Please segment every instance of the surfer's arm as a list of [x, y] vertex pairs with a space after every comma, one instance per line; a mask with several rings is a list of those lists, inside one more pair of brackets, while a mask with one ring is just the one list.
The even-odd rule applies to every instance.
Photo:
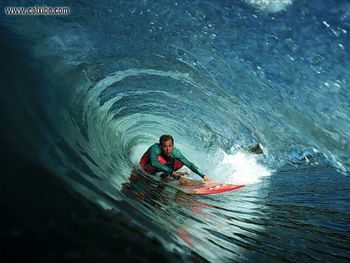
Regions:
[[157, 145], [153, 145], [149, 150], [151, 165], [156, 168], [162, 171], [163, 172], [171, 174], [174, 171], [171, 168], [162, 164], [158, 161], [158, 156], [161, 152], [158, 146]]
[[204, 178], [205, 176], [203, 172], [194, 164], [191, 162], [185, 157], [183, 155], [179, 150], [175, 149], [174, 149], [173, 153], [175, 158], [177, 158], [179, 160], [192, 171], [197, 174], [201, 177]]

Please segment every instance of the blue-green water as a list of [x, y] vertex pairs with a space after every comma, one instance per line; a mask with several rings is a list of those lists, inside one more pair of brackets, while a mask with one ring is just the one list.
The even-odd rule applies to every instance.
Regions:
[[[133, 221], [161, 241], [167, 249], [185, 255], [194, 253], [212, 262], [239, 261], [348, 261], [350, 215], [349, 210], [349, 129], [349, 57], [350, 3], [345, 1], [132, 1], [122, 2], [95, 1], [70, 3], [71, 14], [66, 16], [1, 16], [0, 25], [6, 43], [21, 51], [21, 57], [6, 57], [7, 51], [2, 49], [2, 67], [19, 60], [31, 70], [10, 73], [11, 84], [3, 80], [0, 99], [6, 114], [6, 134], [21, 152], [62, 178], [77, 191], [104, 208], [122, 211]], [[181, 194], [173, 189], [159, 187], [155, 182], [131, 182], [128, 189], [123, 189], [143, 152], [165, 132], [174, 135], [176, 146], [214, 180], [247, 185], [242, 189], [225, 194], [199, 197]], [[254, 155], [243, 150], [258, 143], [263, 147], [264, 155]], [[24, 6], [21, 2], [10, 2], [1, 6]], [[65, 6], [58, 1], [53, 1], [50, 6]], [[25, 6], [37, 5], [26, 1]]]

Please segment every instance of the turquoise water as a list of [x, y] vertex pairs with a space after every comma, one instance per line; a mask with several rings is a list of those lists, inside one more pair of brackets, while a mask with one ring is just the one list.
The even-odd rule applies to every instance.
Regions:
[[[71, 14], [67, 16], [1, 16], [0, 25], [6, 42], [22, 55], [15, 58], [6, 56], [8, 50], [2, 50], [3, 65], [21, 60], [31, 70], [10, 72], [11, 85], [3, 80], [2, 87], [13, 86], [10, 90], [2, 89], [1, 102], [6, 111], [7, 135], [24, 154], [62, 178], [78, 192], [105, 208], [123, 212], [133, 221], [161, 241], [167, 249], [186, 255], [192, 253], [210, 261], [348, 261], [349, 233], [349, 112], [349, 50], [350, 4], [346, 1], [248, 1], [181, 1], [77, 2], [70, 5]], [[171, 188], [163, 188], [153, 181], [134, 181], [130, 176], [143, 152], [165, 132], [174, 135], [176, 146], [211, 178], [217, 181], [246, 184], [245, 188], [225, 194], [201, 197], [184, 195]], [[265, 154], [255, 155], [244, 150], [259, 143]], [[17, 6], [13, 2], [1, 6]]]

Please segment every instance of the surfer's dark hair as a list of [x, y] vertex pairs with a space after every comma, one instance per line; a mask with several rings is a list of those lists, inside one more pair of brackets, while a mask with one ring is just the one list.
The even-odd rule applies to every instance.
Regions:
[[167, 134], [165, 134], [161, 136], [159, 140], [159, 142], [162, 146], [162, 143], [167, 141], [170, 140], [171, 140], [174, 145], [174, 140], [172, 136]]

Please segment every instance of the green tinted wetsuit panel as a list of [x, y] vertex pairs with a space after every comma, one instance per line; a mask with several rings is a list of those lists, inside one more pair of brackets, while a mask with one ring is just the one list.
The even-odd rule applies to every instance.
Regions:
[[[158, 161], [158, 156], [162, 154], [159, 144], [156, 143], [149, 148], [149, 155], [152, 166], [164, 172], [168, 173], [172, 173], [174, 170], [169, 167], [165, 165], [164, 165]], [[179, 150], [174, 147], [173, 150], [172, 154], [170, 157], [178, 160], [181, 162], [195, 173], [202, 177], [204, 177], [205, 176], [201, 170], [195, 165], [186, 158], [183, 155]]]

